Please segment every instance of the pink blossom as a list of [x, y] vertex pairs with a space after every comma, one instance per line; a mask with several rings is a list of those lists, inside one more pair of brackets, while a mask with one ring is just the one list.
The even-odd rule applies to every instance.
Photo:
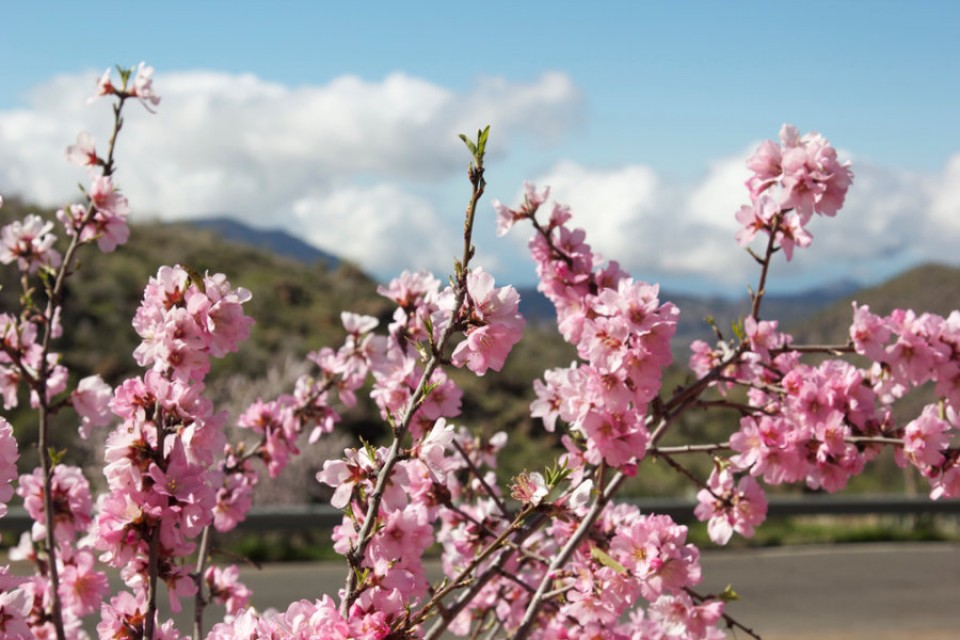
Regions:
[[247, 606], [252, 592], [239, 581], [239, 569], [235, 564], [224, 568], [212, 566], [207, 569], [204, 578], [209, 588], [211, 597], [225, 606], [227, 613], [232, 616], [237, 614]]
[[433, 480], [438, 483], [445, 484], [447, 472], [453, 470], [454, 466], [446, 457], [446, 451], [453, 441], [455, 436], [453, 425], [448, 425], [445, 419], [441, 418], [436, 421], [432, 429], [416, 448], [418, 457], [427, 468]]
[[483, 375], [489, 368], [497, 371], [501, 369], [510, 350], [520, 339], [525, 322], [518, 312], [519, 296], [515, 289], [509, 286], [495, 289], [493, 277], [480, 268], [467, 274], [467, 289], [468, 299], [463, 307], [467, 317], [466, 339], [459, 344], [451, 356], [451, 362], [458, 367], [465, 365], [477, 375]]
[[154, 113], [154, 109], [150, 106], [156, 107], [162, 99], [155, 92], [152, 85], [154, 68], [145, 64], [144, 62], [140, 62], [137, 68], [133, 83], [133, 87], [129, 95], [137, 97], [149, 112]]
[[17, 468], [16, 464], [19, 457], [18, 444], [10, 424], [5, 418], [0, 417], [0, 518], [8, 512], [6, 504], [13, 495], [14, 490], [10, 483], [17, 477]]
[[777, 202], [765, 194], [751, 199], [751, 204], [742, 206], [735, 215], [736, 219], [743, 227], [736, 233], [736, 240], [740, 246], [746, 247], [760, 231], [770, 234], [774, 217], [781, 212]]
[[[88, 483], [81, 470], [76, 467], [59, 464], [54, 467], [51, 480], [51, 501], [54, 508], [53, 519], [55, 530], [54, 534], [57, 540], [74, 540], [77, 534], [86, 530], [92, 520], [93, 507]], [[17, 492], [23, 499], [25, 508], [34, 520], [33, 531], [33, 540], [45, 539], [47, 535], [42, 471], [38, 468], [33, 473], [20, 476]]]
[[767, 500], [758, 483], [751, 476], [743, 476], [735, 489], [733, 474], [729, 466], [720, 470], [714, 469], [707, 483], [708, 489], [703, 489], [697, 494], [698, 504], [695, 510], [696, 517], [701, 520], [708, 520], [708, 534], [713, 542], [723, 545], [728, 542], [734, 531], [746, 537], [752, 537], [755, 527], [765, 520], [767, 509]]
[[91, 427], [101, 427], [109, 424], [111, 417], [109, 406], [113, 396], [113, 390], [97, 375], [86, 377], [79, 382], [76, 389], [71, 395], [71, 404], [81, 417], [82, 421], [78, 431], [83, 439], [88, 438]]
[[511, 496], [525, 505], [535, 506], [539, 505], [548, 494], [549, 490], [546, 484], [544, 477], [538, 472], [528, 472], [524, 471], [517, 475], [514, 480], [511, 490]]
[[95, 95], [88, 99], [88, 104], [94, 101], [99, 97], [107, 95], [111, 95], [117, 93], [117, 89], [112, 83], [111, 77], [112, 73], [111, 69], [107, 68], [97, 81], [97, 92]]
[[[129, 237], [129, 229], [127, 225], [127, 216], [129, 212], [129, 206], [126, 197], [115, 190], [111, 178], [107, 176], [98, 176], [92, 183], [89, 193], [92, 204], [96, 211], [95, 215], [92, 220], [93, 237], [96, 237], [100, 250], [107, 253], [112, 252], [116, 247], [125, 243]], [[85, 241], [87, 233], [85, 228], [81, 239]]]
[[105, 573], [94, 569], [94, 557], [88, 550], [79, 550], [62, 569], [60, 575], [60, 594], [65, 606], [81, 617], [98, 610], [109, 588], [107, 577]]
[[61, 256], [53, 247], [56, 237], [50, 233], [53, 228], [53, 222], [45, 222], [36, 214], [29, 214], [22, 221], [14, 221], [0, 229], [0, 263], [9, 264], [16, 260], [20, 269], [32, 274], [42, 267], [55, 268], [60, 265]]
[[537, 210], [549, 197], [549, 187], [538, 193], [534, 184], [525, 181], [524, 186], [525, 193], [524, 202], [519, 210], [511, 210], [497, 200], [493, 200], [493, 205], [497, 212], [497, 236], [501, 237], [507, 234], [514, 224], [519, 221], [532, 216]]
[[0, 635], [11, 640], [30, 640], [35, 637], [27, 624], [26, 618], [32, 609], [33, 605], [32, 599], [24, 589], [0, 590]]
[[76, 144], [69, 146], [66, 151], [66, 157], [68, 162], [81, 166], [95, 166], [100, 162], [95, 150], [94, 141], [92, 135], [88, 132], [84, 131], [78, 134]]
[[950, 427], [947, 422], [939, 418], [937, 407], [928, 404], [920, 416], [906, 425], [904, 432], [903, 456], [912, 463], [922, 468], [939, 465], [944, 459], [943, 452], [949, 445], [949, 433]]
[[[711, 600], [696, 606], [686, 592], [675, 595], [665, 595], [652, 602], [648, 610], [648, 614], [652, 620], [660, 625], [665, 637], [680, 637], [690, 640], [695, 640], [709, 637], [710, 627], [714, 627], [721, 618], [724, 608], [723, 602], [718, 600]], [[711, 637], [724, 637], [720, 635]]]

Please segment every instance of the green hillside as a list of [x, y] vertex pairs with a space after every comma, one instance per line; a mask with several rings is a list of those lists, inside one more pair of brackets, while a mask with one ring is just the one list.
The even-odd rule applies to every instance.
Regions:
[[[339, 312], [347, 310], [379, 316], [385, 326], [392, 312], [389, 302], [376, 295], [376, 283], [355, 267], [345, 263], [330, 271], [320, 262], [310, 265], [252, 247], [224, 241], [216, 234], [186, 224], [135, 224], [129, 244], [106, 256], [89, 247], [81, 255], [78, 274], [71, 279], [66, 295], [65, 336], [55, 348], [63, 353], [75, 379], [98, 372], [112, 385], [139, 373], [131, 354], [138, 341], [130, 323], [148, 279], [161, 265], [184, 264], [197, 271], [225, 272], [233, 285], [247, 287], [254, 295], [246, 310], [256, 321], [252, 334], [239, 353], [215, 362], [209, 385], [216, 400], [229, 403], [233, 412], [239, 411], [238, 396], [224, 389], [240, 385], [247, 389], [244, 401], [289, 390], [293, 378], [274, 375], [315, 348], [340, 345], [344, 337]], [[453, 420], [487, 434], [502, 430], [510, 434], [511, 444], [503, 454], [501, 476], [508, 477], [525, 468], [536, 469], [550, 462], [561, 451], [556, 435], [547, 434], [527, 413], [533, 396], [532, 383], [545, 369], [569, 364], [576, 354], [560, 338], [549, 322], [531, 323], [502, 371], [477, 378], [459, 370], [451, 373], [465, 391], [462, 417]], [[945, 314], [960, 305], [960, 269], [930, 264], [838, 302], [797, 325], [783, 324], [801, 343], [844, 342], [851, 317], [850, 299], [856, 299], [882, 314], [899, 305]], [[737, 416], [695, 411], [676, 426], [666, 443], [699, 442], [725, 438], [736, 426]], [[628, 490], [633, 494], [670, 495], [689, 491], [689, 484], [663, 465], [646, 464]], [[361, 401], [361, 405], [345, 413], [341, 431], [347, 439], [361, 436], [375, 441], [386, 432], [373, 403]], [[0, 302], [4, 311], [16, 310], [20, 287], [13, 269], [0, 269]], [[904, 481], [901, 473], [886, 463], [875, 477], [866, 476], [860, 484], [866, 490], [899, 488]], [[690, 381], [685, 366], [688, 350], [680, 347], [663, 382], [666, 391]], [[70, 411], [57, 416], [56, 431], [66, 447], [76, 426]], [[21, 217], [31, 210], [16, 200], [8, 200], [0, 212], [0, 223]], [[8, 416], [20, 432], [31, 432], [35, 416], [21, 408]], [[316, 465], [323, 463], [316, 459], [300, 472], [311, 487]], [[705, 456], [690, 463], [705, 475], [711, 461]], [[34, 455], [25, 445], [22, 469], [28, 469]]]
[[[249, 246], [224, 241], [213, 231], [199, 230], [189, 224], [134, 224], [129, 243], [108, 255], [87, 246], [81, 253], [78, 271], [69, 281], [65, 297], [64, 336], [54, 347], [63, 354], [74, 380], [98, 372], [112, 385], [141, 373], [131, 355], [139, 340], [130, 323], [148, 280], [163, 265], [184, 264], [196, 271], [224, 272], [233, 286], [245, 286], [254, 295], [244, 309], [256, 322], [249, 338], [237, 353], [213, 362], [208, 388], [226, 402], [237, 400], [224, 387], [244, 386], [265, 397], [292, 390], [292, 379], [282, 383], [267, 379], [321, 346], [337, 347], [345, 339], [339, 314], [344, 310], [379, 316], [383, 330], [394, 312], [390, 302], [376, 294], [376, 283], [357, 268], [342, 261], [335, 270], [327, 270], [321, 261], [310, 265]], [[534, 425], [526, 410], [533, 397], [532, 380], [542, 374], [543, 368], [568, 364], [575, 354], [550, 327], [531, 327], [502, 372], [478, 378], [456, 370], [452, 375], [465, 390], [464, 415], [454, 421], [490, 433], [501, 430], [519, 434], [531, 434]], [[360, 395], [361, 405], [345, 413], [342, 431], [352, 437], [362, 436], [375, 441], [386, 431], [375, 408]], [[17, 309], [20, 286], [15, 268], [0, 269], [0, 308], [9, 313]], [[57, 441], [69, 447], [76, 420], [69, 410], [55, 417]], [[23, 404], [7, 415], [20, 433], [33, 433], [35, 417]], [[53, 215], [8, 199], [0, 211], [0, 224], [32, 212]], [[511, 448], [512, 458], [544, 444], [519, 445], [525, 435], [518, 435], [518, 447]], [[35, 456], [26, 440], [21, 468], [29, 468]]]
[[809, 343], [845, 343], [848, 339], [848, 332], [852, 317], [852, 302], [868, 305], [875, 314], [886, 315], [896, 308], [910, 308], [919, 313], [930, 312], [945, 316], [955, 309], [960, 309], [960, 268], [939, 264], [927, 264], [912, 269], [877, 286], [861, 290], [838, 301], [794, 326], [788, 326], [798, 341]]

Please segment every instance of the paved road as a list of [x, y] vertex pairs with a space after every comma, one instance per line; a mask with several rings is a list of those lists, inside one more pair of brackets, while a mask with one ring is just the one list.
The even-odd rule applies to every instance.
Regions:
[[[768, 640], [937, 640], [960, 639], [960, 544], [888, 544], [791, 547], [744, 551], [707, 552], [702, 559], [704, 581], [697, 589], [704, 593], [719, 592], [730, 582], [742, 599], [729, 605], [727, 612]], [[325, 593], [334, 594], [343, 586], [343, 565], [332, 563], [305, 564], [291, 563], [242, 570], [242, 579], [254, 592], [253, 605], [262, 610], [270, 607], [283, 608], [292, 601]], [[190, 631], [192, 616], [182, 615], [176, 617], [181, 631]], [[220, 619], [223, 610], [211, 609], [207, 620]], [[747, 638], [742, 632], [730, 638]], [[165, 594], [160, 595], [161, 603], [166, 604]]]
[[[704, 555], [702, 592], [717, 592], [730, 582], [743, 599], [730, 605], [727, 612], [768, 640], [894, 639], [925, 640], [960, 638], [960, 545], [938, 544], [878, 544], [776, 548], [763, 550], [710, 552]], [[254, 591], [256, 607], [282, 606], [295, 599], [314, 596], [319, 593], [334, 593], [342, 586], [343, 570], [339, 565], [321, 564], [270, 565], [262, 571], [245, 571], [243, 578]]]

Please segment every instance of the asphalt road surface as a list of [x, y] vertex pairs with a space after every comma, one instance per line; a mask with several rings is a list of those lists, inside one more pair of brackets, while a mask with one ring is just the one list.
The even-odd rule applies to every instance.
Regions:
[[[767, 640], [836, 640], [857, 639], [880, 640], [937, 640], [960, 639], [960, 545], [938, 543], [916, 544], [888, 544], [791, 547], [743, 551], [717, 551], [705, 553], [702, 559], [704, 581], [697, 589], [702, 593], [719, 593], [729, 582], [742, 598], [730, 604], [726, 612]], [[282, 608], [296, 599], [312, 599], [323, 593], [335, 594], [343, 586], [344, 566], [334, 563], [289, 563], [241, 570], [243, 580], [254, 592], [253, 604], [259, 609]], [[192, 616], [183, 614], [176, 617], [180, 631], [190, 633]], [[218, 620], [223, 611], [212, 607], [206, 620]], [[747, 638], [747, 634], [729, 632], [729, 638]], [[160, 603], [166, 605], [166, 597], [161, 589]], [[434, 563], [430, 572], [440, 572]]]
[[[704, 593], [719, 592], [729, 582], [742, 598], [728, 606], [727, 612], [768, 640], [904, 639], [909, 640], [960, 639], [960, 544], [891, 544], [790, 547], [759, 550], [709, 552], [702, 559], [704, 580], [697, 590]], [[254, 603], [258, 608], [283, 607], [294, 599], [315, 597], [319, 593], [334, 593], [343, 586], [343, 567], [335, 564], [290, 564], [243, 571], [243, 579], [254, 592]], [[745, 633], [731, 634], [730, 638], [746, 638]]]

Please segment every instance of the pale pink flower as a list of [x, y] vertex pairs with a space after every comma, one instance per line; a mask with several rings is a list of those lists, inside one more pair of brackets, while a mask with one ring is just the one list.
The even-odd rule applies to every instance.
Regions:
[[99, 609], [109, 588], [106, 574], [94, 569], [94, 557], [88, 550], [79, 550], [61, 570], [60, 577], [60, 594], [65, 606], [71, 609], [78, 616], [82, 617]]
[[99, 97], [107, 95], [111, 95], [117, 93], [117, 89], [112, 83], [111, 75], [113, 71], [109, 68], [107, 68], [97, 81], [97, 90], [96, 94], [88, 99], [87, 103], [92, 103]]
[[155, 92], [152, 85], [154, 68], [145, 64], [144, 62], [140, 62], [137, 68], [136, 74], [133, 81], [133, 87], [129, 95], [137, 97], [149, 112], [153, 113], [156, 111], [150, 106], [155, 107], [160, 103], [161, 99]]
[[28, 625], [26, 619], [33, 607], [33, 600], [24, 589], [15, 589], [7, 591], [0, 589], [0, 635], [10, 640], [30, 640], [35, 637]]
[[17, 478], [17, 468], [16, 464], [19, 457], [18, 444], [10, 424], [5, 418], [0, 417], [0, 518], [8, 512], [6, 504], [13, 495], [14, 490], [10, 483]]
[[524, 471], [516, 476], [511, 487], [511, 497], [525, 505], [538, 506], [547, 495], [549, 491], [544, 478], [539, 472], [528, 472]]
[[50, 233], [53, 228], [53, 222], [45, 222], [36, 214], [29, 214], [22, 221], [14, 221], [0, 229], [0, 263], [9, 264], [16, 260], [21, 271], [33, 273], [42, 267], [55, 268], [60, 265], [61, 256], [53, 247], [57, 237]]
[[467, 326], [466, 339], [457, 346], [451, 357], [451, 362], [458, 367], [465, 365], [477, 375], [483, 375], [489, 368], [497, 371], [501, 369], [510, 350], [520, 339], [525, 322], [518, 312], [519, 295], [513, 287], [508, 286], [495, 289], [493, 277], [480, 268], [467, 274], [467, 287], [468, 299], [464, 305]]
[[733, 473], [729, 466], [720, 471], [714, 469], [707, 483], [709, 489], [701, 489], [697, 496], [698, 504], [694, 512], [699, 521], [708, 520], [708, 534], [713, 542], [720, 545], [726, 544], [734, 531], [746, 537], [752, 537], [755, 527], [765, 520], [767, 509], [767, 501], [765, 495], [757, 482], [750, 476], [743, 476], [735, 488]]
[[95, 150], [94, 139], [89, 132], [83, 131], [78, 134], [76, 144], [68, 146], [66, 153], [67, 162], [81, 166], [95, 166], [100, 162]]
[[415, 449], [416, 454], [420, 460], [427, 468], [434, 481], [445, 485], [447, 473], [455, 468], [455, 464], [446, 458], [446, 452], [455, 438], [454, 425], [447, 425], [445, 418], [439, 418], [430, 432]]
[[112, 416], [109, 406], [113, 396], [113, 391], [110, 386], [105, 383], [99, 375], [85, 377], [79, 382], [76, 389], [71, 395], [71, 403], [75, 411], [81, 416], [82, 420], [79, 430], [81, 438], [88, 439], [91, 427], [100, 427], [108, 425]]
[[927, 405], [919, 417], [907, 424], [904, 430], [903, 456], [915, 465], [922, 468], [936, 466], [942, 463], [944, 459], [943, 452], [949, 445], [950, 436], [948, 432], [951, 428], [947, 422], [939, 418], [937, 406]]

